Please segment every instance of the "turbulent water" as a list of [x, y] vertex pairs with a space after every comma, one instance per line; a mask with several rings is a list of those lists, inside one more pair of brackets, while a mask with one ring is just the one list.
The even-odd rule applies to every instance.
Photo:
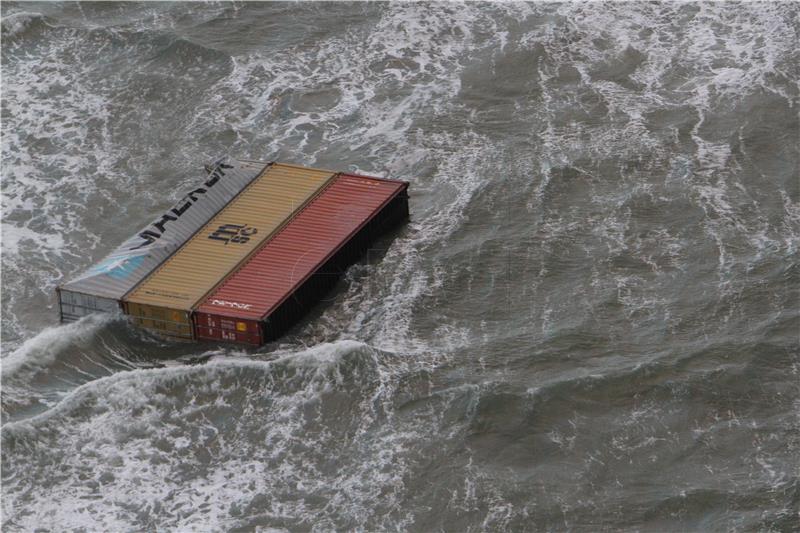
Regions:
[[[54, 530], [499, 531], [800, 531], [800, 177], [799, 6], [792, 3], [632, 4], [167, 4], [2, 4], [2, 527], [4, 531]], [[53, 288], [106, 254], [203, 178], [202, 164], [224, 154], [358, 171], [411, 181], [411, 222], [378, 243], [318, 309], [280, 341], [254, 351], [214, 344], [173, 344], [151, 337], [112, 315], [59, 326]]]

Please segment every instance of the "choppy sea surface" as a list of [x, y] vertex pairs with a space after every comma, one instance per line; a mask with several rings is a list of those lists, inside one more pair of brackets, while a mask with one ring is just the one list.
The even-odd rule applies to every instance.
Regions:
[[[2, 531], [230, 531], [800, 531], [800, 82], [800, 7], [794, 3], [457, 4], [453, 3], [2, 3]], [[172, 344], [138, 331], [120, 317], [98, 317], [59, 326], [53, 288], [102, 257], [203, 178], [202, 165], [222, 154], [353, 170], [411, 181], [411, 223], [380, 241], [311, 315], [280, 341], [255, 350], [212, 344]]]

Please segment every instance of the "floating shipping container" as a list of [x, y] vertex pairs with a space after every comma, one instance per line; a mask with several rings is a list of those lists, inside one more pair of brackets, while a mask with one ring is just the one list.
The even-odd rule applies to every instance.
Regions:
[[197, 339], [221, 340], [258, 345], [277, 337], [292, 325], [334, 285], [341, 273], [367, 250], [376, 237], [408, 217], [407, 182], [344, 174], [340, 174], [282, 228], [200, 303], [194, 315]]
[[290, 220], [292, 216], [308, 203], [334, 176], [334, 172], [274, 162], [196, 233], [178, 250], [124, 297], [125, 310], [137, 324], [172, 337], [192, 339], [194, 331], [191, 318], [192, 309], [200, 302], [233, 270]]
[[222, 208], [261, 173], [267, 164], [262, 162], [248, 162], [224, 159], [207, 169], [209, 174], [203, 183], [194, 188], [170, 209], [126, 241], [97, 264], [57, 288], [60, 316], [61, 321], [68, 322], [96, 312], [113, 312], [120, 309], [120, 302], [124, 296], [187, 241]]

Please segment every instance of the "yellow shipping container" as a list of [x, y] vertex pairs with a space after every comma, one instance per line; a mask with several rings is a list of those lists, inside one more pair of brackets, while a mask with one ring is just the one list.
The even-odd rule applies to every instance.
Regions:
[[335, 174], [330, 171], [308, 168], [274, 162], [174, 254], [124, 297], [125, 311], [141, 326], [175, 337], [192, 338], [191, 310], [199, 302], [264, 242], [280, 229], [328, 183]]

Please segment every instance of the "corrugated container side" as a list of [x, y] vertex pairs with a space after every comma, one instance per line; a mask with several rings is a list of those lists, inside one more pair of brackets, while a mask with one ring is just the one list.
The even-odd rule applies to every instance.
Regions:
[[57, 288], [58, 297], [61, 322], [72, 322], [94, 313], [114, 313], [122, 310], [119, 301], [112, 299], [89, 295]]
[[144, 305], [128, 302], [126, 304], [128, 312], [136, 317], [134, 322], [142, 327], [149, 329], [156, 330], [161, 334], [171, 337], [187, 339], [193, 338], [192, 326], [190, 312], [159, 307]]
[[118, 309], [120, 299], [174, 252], [256, 177], [261, 174], [267, 163], [261, 162], [248, 162], [225, 159], [212, 166], [204, 182], [195, 187], [170, 209], [124, 242], [101, 261], [57, 288], [61, 318], [70, 321], [92, 313]]
[[277, 336], [336, 283], [341, 273], [360, 256], [382, 232], [408, 217], [407, 183], [352, 175], [340, 175], [287, 225], [225, 281], [198, 307], [195, 319], [198, 338], [247, 342], [241, 336], [231, 335], [224, 337], [210, 322], [224, 318], [237, 320], [260, 319], [270, 315], [260, 343]]
[[[256, 179], [163, 264], [124, 298], [126, 312], [131, 315], [134, 322], [151, 329], [164, 330], [168, 334], [190, 337], [193, 330], [188, 312], [212, 290], [241, 262], [285, 224], [287, 220], [317, 194], [334, 175], [329, 171], [301, 167], [294, 165], [275, 163]], [[171, 317], [175, 320], [152, 320], [156, 316]]]
[[206, 313], [195, 312], [193, 318], [195, 325], [197, 338], [203, 338], [208, 340], [227, 341], [258, 346], [263, 344], [261, 323], [257, 320], [229, 318]]

